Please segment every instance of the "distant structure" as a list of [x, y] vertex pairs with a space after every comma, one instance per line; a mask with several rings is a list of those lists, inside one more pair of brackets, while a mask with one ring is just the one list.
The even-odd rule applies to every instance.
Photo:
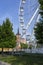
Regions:
[[17, 45], [16, 44], [17, 48], [20, 48], [21, 36], [21, 34], [19, 32], [19, 28], [18, 28], [16, 36], [17, 40], [16, 39]]
[[25, 44], [26, 43], [26, 39], [22, 38], [21, 39], [21, 35], [19, 31], [19, 28], [18, 28], [16, 36], [17, 40], [16, 39], [17, 44], [17, 48], [21, 48], [20, 45], [20, 43], [24, 43]]

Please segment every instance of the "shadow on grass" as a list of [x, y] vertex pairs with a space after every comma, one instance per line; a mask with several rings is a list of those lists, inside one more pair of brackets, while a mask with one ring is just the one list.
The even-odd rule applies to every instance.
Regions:
[[11, 64], [12, 65], [43, 65], [43, 54], [24, 54], [26, 55], [21, 56], [23, 55], [16, 56], [8, 55], [9, 56], [4, 56], [4, 58], [1, 54], [0, 56], [0, 60]]
[[17, 57], [16, 60], [13, 60], [11, 65], [43, 65], [43, 55], [38, 55], [40, 54], [36, 55], [38, 54], [33, 55], [35, 54], [28, 54], [30, 55], [19, 56], [15, 56]]

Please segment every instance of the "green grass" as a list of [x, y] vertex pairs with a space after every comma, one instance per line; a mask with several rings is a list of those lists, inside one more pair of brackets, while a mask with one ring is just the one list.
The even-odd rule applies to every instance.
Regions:
[[5, 56], [5, 57], [1, 55], [0, 56], [0, 60], [6, 62], [7, 62], [13, 65], [43, 65], [43, 54], [26, 54], [22, 56]]

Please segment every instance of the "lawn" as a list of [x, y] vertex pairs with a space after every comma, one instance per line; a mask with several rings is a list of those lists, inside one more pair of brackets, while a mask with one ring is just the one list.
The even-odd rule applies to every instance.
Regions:
[[43, 54], [26, 54], [22, 56], [21, 55], [19, 56], [11, 56], [13, 55], [8, 56], [4, 56], [0, 55], [0, 60], [6, 62], [10, 63], [12, 65], [43, 65]]

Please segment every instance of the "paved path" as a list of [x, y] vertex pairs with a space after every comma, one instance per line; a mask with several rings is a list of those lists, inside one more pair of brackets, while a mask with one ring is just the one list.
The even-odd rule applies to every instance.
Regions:
[[0, 65], [11, 65], [5, 62], [0, 61]]

